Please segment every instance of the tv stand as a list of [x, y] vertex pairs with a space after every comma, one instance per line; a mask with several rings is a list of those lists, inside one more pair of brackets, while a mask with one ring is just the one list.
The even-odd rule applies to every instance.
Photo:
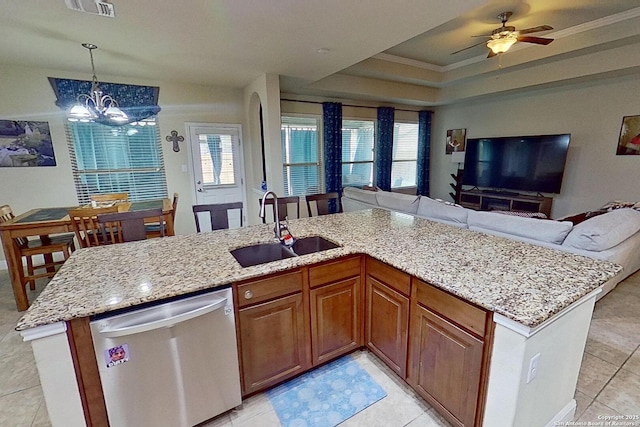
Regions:
[[547, 217], [551, 217], [552, 198], [544, 196], [522, 195], [517, 193], [500, 191], [471, 189], [472, 190], [461, 190], [459, 204], [470, 209], [486, 211], [495, 210], [532, 212], [539, 212], [544, 213]]
[[483, 190], [479, 190], [482, 192], [488, 194], [498, 195], [514, 197], [519, 197], [521, 193], [507, 191], [497, 190], [491, 190], [485, 189]]

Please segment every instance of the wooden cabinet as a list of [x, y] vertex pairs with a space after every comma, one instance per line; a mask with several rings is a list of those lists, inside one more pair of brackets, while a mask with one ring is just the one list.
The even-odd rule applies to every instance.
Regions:
[[303, 290], [304, 270], [277, 275], [237, 285], [238, 305], [238, 330], [243, 386], [243, 396], [266, 388], [305, 371], [310, 368], [310, 345], [308, 335], [308, 315]]
[[534, 212], [539, 212], [543, 213], [550, 218], [553, 198], [542, 196], [519, 195], [516, 193], [485, 192], [478, 190], [461, 190], [459, 194], [459, 204], [470, 209], [486, 211], [495, 210]]
[[409, 314], [410, 276], [396, 269], [369, 257], [366, 262], [366, 277], [365, 342], [368, 348], [401, 377], [406, 378]]
[[309, 268], [310, 286], [312, 364], [317, 365], [357, 349], [363, 345], [362, 332], [362, 316], [361, 257], [357, 256]]
[[418, 280], [414, 280], [412, 291], [412, 311], [410, 325], [410, 345], [408, 381], [412, 387], [455, 426], [473, 426], [481, 416], [479, 409], [484, 401], [482, 380], [486, 377], [486, 356], [485, 340], [491, 332], [490, 322], [490, 314], [474, 306]]

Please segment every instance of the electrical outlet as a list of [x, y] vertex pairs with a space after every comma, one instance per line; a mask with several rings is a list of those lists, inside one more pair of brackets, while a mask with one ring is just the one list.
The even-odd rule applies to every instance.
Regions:
[[535, 354], [530, 360], [529, 368], [527, 378], [527, 384], [529, 383], [536, 378], [538, 371], [538, 367], [539, 363], [540, 353]]

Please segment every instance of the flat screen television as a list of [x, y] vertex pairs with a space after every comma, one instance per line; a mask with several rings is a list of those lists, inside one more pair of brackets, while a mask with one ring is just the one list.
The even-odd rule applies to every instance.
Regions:
[[468, 139], [466, 143], [465, 161], [462, 184], [472, 186], [500, 190], [512, 190], [545, 193], [560, 193], [570, 139], [570, 134], [526, 136], [486, 138]]

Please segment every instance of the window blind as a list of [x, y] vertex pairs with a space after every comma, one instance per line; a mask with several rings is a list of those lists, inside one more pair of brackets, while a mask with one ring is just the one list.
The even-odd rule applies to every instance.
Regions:
[[375, 121], [349, 120], [343, 120], [342, 125], [342, 181], [343, 187], [348, 186], [369, 186], [373, 185], [373, 172], [375, 125]]
[[281, 119], [281, 136], [283, 163], [284, 196], [296, 196], [322, 192], [320, 155], [318, 118], [310, 117], [283, 117]]
[[94, 123], [70, 122], [66, 124], [66, 135], [71, 159], [74, 181], [79, 203], [89, 203], [91, 194], [104, 193], [127, 192], [131, 201], [139, 201], [168, 197], [165, 170], [158, 126], [154, 119], [117, 127]]
[[418, 123], [396, 123], [394, 125], [394, 137], [392, 162], [391, 183], [391, 188], [411, 187], [416, 186], [417, 158], [418, 138]]

